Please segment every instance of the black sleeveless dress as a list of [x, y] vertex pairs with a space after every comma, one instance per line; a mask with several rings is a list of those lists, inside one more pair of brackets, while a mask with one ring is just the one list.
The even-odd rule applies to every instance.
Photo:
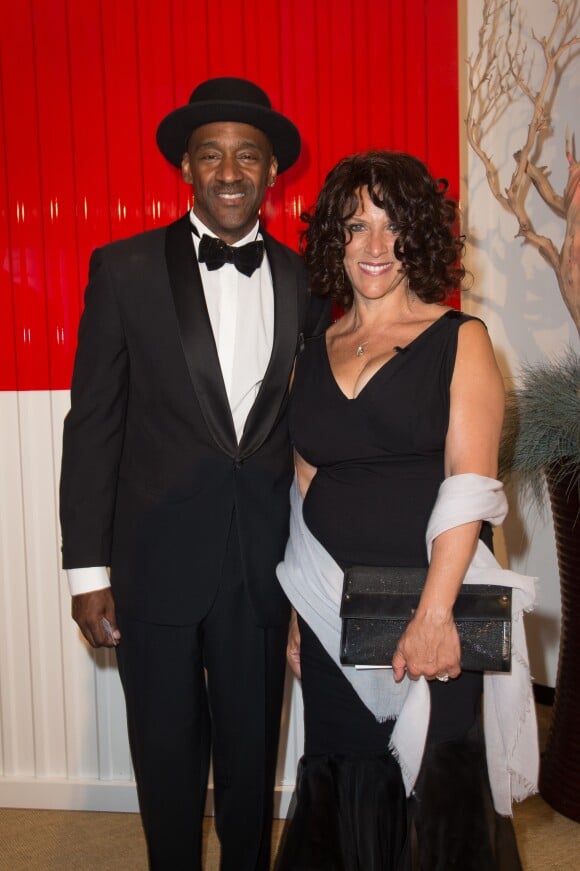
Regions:
[[[406, 800], [398, 764], [387, 749], [394, 722], [377, 723], [304, 621], [300, 619], [302, 684], [305, 713], [305, 753], [300, 763], [292, 818], [286, 830], [276, 867], [281, 871], [375, 871], [520, 869], [511, 825], [495, 815], [491, 804], [479, 715], [483, 675], [464, 672], [455, 682], [430, 682], [432, 712], [422, 769], [412, 799]], [[304, 519], [311, 532], [342, 567], [354, 564], [428, 566], [425, 531], [444, 473], [444, 450], [450, 410], [450, 386], [455, 362], [458, 330], [470, 317], [450, 310], [380, 368], [354, 400], [344, 396], [331, 371], [324, 335], [307, 340], [297, 360], [289, 412], [290, 437], [299, 454], [318, 469], [304, 500]]]

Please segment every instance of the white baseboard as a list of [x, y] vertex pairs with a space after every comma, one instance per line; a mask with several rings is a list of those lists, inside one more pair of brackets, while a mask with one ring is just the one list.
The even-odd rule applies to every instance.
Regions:
[[47, 778], [1, 777], [0, 782], [0, 807], [121, 812], [138, 812], [138, 805], [135, 783], [131, 781], [70, 780], [55, 778]]
[[[136, 789], [134, 781], [125, 781], [69, 780], [54, 778], [43, 779], [18, 777], [0, 777], [0, 807], [17, 808], [111, 812], [138, 812], [138, 806]], [[292, 783], [291, 785], [276, 785], [274, 799], [274, 816], [282, 819], [286, 818], [294, 787]], [[209, 816], [214, 815], [213, 786], [209, 785], [205, 814]]]

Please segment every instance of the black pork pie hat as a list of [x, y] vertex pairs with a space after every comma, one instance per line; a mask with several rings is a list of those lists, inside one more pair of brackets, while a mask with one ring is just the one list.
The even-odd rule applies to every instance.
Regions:
[[191, 134], [195, 129], [208, 123], [230, 121], [252, 125], [262, 131], [269, 139], [278, 162], [278, 173], [283, 172], [295, 163], [300, 153], [301, 143], [299, 131], [290, 120], [272, 109], [270, 100], [262, 89], [248, 80], [232, 77], [221, 77], [207, 80], [198, 85], [192, 93], [188, 104], [173, 111], [163, 119], [159, 125], [156, 138], [159, 149], [171, 164], [179, 168]]

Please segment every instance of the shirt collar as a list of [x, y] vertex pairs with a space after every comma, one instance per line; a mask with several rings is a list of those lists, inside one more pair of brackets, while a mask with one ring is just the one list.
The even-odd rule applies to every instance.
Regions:
[[[218, 238], [215, 233], [208, 228], [199, 218], [194, 212], [192, 207], [190, 210], [190, 219], [192, 223], [198, 231], [200, 237], [205, 234], [211, 237]], [[258, 219], [254, 226], [247, 235], [233, 244], [234, 247], [240, 246], [262, 237], [259, 232], [260, 227]]]

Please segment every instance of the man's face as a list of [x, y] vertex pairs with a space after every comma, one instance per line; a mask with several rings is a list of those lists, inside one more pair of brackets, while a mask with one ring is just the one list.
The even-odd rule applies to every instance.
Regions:
[[245, 236], [256, 222], [267, 186], [273, 185], [276, 178], [277, 162], [268, 139], [264, 133], [251, 125], [234, 122], [217, 122], [202, 126], [193, 132], [182, 160], [182, 176], [185, 182], [194, 186], [194, 212], [206, 226], [227, 243], [232, 244]]

